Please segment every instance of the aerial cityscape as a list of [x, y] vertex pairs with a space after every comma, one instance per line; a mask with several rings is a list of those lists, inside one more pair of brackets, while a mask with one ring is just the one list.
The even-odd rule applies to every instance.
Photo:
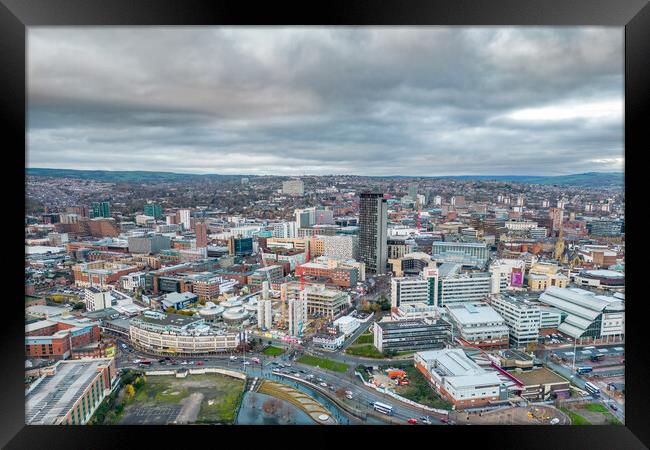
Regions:
[[[188, 424], [276, 425], [620, 425], [625, 423], [625, 204], [622, 139], [622, 32], [606, 28], [521, 29], [407, 28], [150, 29], [38, 28], [29, 28], [29, 118], [25, 203], [25, 420], [28, 425], [147, 425]], [[537, 73], [527, 64], [542, 58], [546, 66]]]

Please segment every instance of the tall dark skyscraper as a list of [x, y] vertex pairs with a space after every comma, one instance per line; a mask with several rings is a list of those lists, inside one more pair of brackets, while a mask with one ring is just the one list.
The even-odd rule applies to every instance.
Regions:
[[110, 207], [110, 203], [105, 201], [100, 203], [96, 202], [92, 204], [92, 212], [93, 218], [103, 217], [104, 218], [111, 218]]
[[362, 192], [360, 196], [359, 235], [359, 257], [361, 261], [365, 263], [367, 272], [377, 274], [382, 274], [386, 272], [387, 256], [387, 202], [380, 193]]

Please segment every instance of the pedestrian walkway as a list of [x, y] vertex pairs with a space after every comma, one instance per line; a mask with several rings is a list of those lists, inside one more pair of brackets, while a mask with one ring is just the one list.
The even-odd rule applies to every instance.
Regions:
[[278, 382], [267, 380], [262, 380], [255, 391], [288, 401], [305, 412], [316, 422], [323, 425], [332, 425], [337, 424], [336, 419], [332, 417], [330, 412], [322, 405], [314, 399], [306, 394], [298, 390], [284, 384]]

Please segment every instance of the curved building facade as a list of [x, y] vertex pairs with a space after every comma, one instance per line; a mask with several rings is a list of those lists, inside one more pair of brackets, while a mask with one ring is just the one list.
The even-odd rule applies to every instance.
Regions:
[[183, 355], [214, 354], [229, 351], [236, 348], [242, 338], [239, 332], [213, 329], [210, 325], [206, 324], [203, 318], [185, 316], [173, 314], [153, 314], [132, 319], [130, 323], [129, 334], [132, 345], [137, 348], [151, 353], [171, 355]]

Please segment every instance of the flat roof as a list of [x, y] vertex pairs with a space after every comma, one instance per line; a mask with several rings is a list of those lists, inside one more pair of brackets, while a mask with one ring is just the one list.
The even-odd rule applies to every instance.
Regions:
[[539, 385], [542, 384], [569, 383], [569, 381], [558, 374], [552, 371], [547, 368], [541, 367], [518, 373], [515, 371], [508, 371], [508, 373], [521, 382], [525, 386]]
[[455, 320], [459, 322], [462, 325], [474, 324], [490, 322], [504, 322], [503, 317], [489, 305], [481, 303], [468, 303], [462, 302], [459, 304], [446, 305], [446, 307]]
[[26, 395], [25, 404], [25, 423], [29, 425], [39, 424], [44, 425], [54, 424], [70, 410], [82, 393], [98, 375], [99, 369], [109, 363], [110, 359], [85, 360], [64, 361], [56, 364], [56, 374], [42, 378]]

